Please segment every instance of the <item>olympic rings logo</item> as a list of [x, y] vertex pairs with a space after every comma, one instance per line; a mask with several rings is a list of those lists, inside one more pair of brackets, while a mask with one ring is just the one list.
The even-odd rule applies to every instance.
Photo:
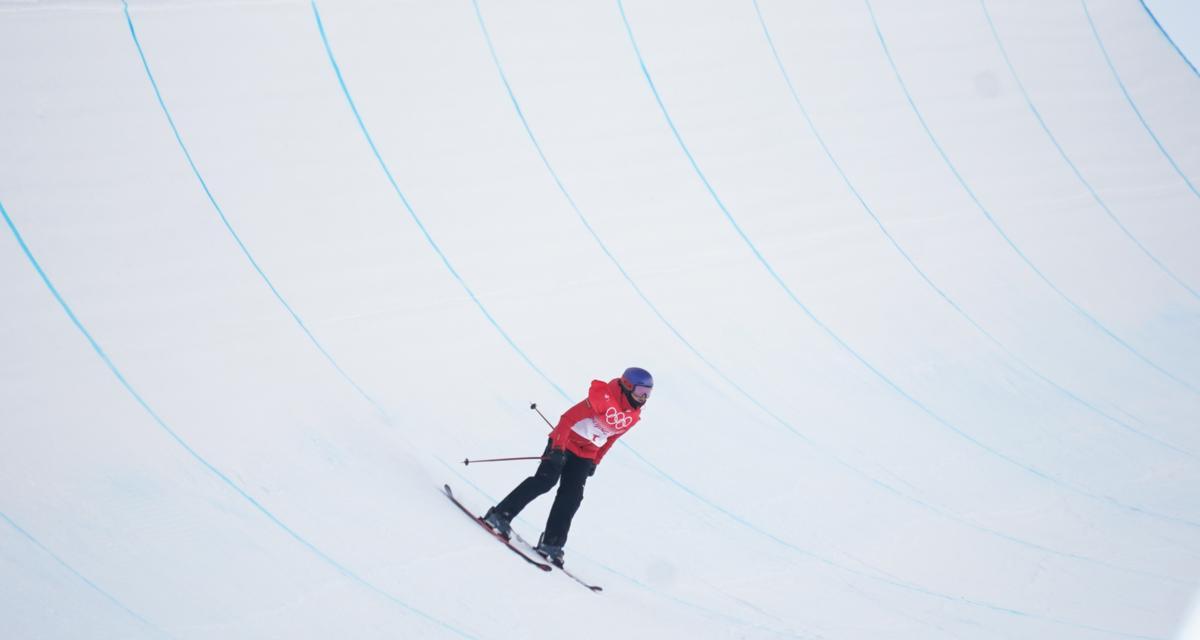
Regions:
[[619, 430], [625, 430], [632, 424], [633, 418], [618, 410], [614, 407], [609, 407], [605, 413], [605, 421]]

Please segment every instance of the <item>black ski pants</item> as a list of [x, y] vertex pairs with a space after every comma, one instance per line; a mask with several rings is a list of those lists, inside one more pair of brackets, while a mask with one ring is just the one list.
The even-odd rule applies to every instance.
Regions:
[[558, 483], [558, 490], [550, 511], [542, 539], [546, 544], [565, 545], [572, 520], [583, 499], [584, 486], [588, 478], [595, 470], [594, 461], [579, 457], [568, 451], [552, 449], [552, 443], [548, 440], [543, 459], [534, 475], [525, 479], [494, 508], [506, 519], [512, 519], [531, 502], [538, 497], [550, 491]]

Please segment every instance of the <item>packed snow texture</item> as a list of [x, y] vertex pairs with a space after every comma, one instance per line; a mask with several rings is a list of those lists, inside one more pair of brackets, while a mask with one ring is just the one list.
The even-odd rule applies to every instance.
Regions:
[[[0, 293], [0, 636], [7, 638], [584, 638], [1077, 639], [1182, 637], [1200, 573], [1200, 79], [1136, 0], [869, 0], [383, 1], [0, 1]], [[461, 465], [463, 458], [539, 455], [548, 429], [529, 404], [556, 416], [629, 365], [652, 370], [658, 383], [640, 422], [591, 477], [567, 547], [567, 566], [606, 588], [600, 595], [526, 566], [471, 523], [440, 494], [445, 482], [480, 512], [534, 470], [534, 462]], [[535, 540], [552, 498], [542, 497], [514, 525]]]

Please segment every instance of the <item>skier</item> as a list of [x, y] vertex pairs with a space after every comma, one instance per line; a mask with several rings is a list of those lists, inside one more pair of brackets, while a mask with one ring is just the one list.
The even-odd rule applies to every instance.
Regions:
[[587, 398], [567, 410], [550, 433], [547, 445], [536, 473], [523, 481], [501, 501], [485, 513], [484, 521], [499, 533], [507, 537], [511, 534], [511, 520], [534, 499], [548, 492], [558, 483], [558, 489], [543, 532], [535, 549], [555, 565], [562, 566], [564, 561], [564, 548], [572, 519], [582, 501], [584, 485], [618, 437], [626, 433], [639, 421], [641, 409], [648, 399], [653, 387], [653, 377], [644, 368], [632, 367], [625, 370], [621, 377], [609, 381], [593, 380]]

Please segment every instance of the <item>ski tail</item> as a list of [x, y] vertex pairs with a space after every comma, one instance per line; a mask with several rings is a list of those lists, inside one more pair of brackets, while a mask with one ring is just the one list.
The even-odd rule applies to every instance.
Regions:
[[485, 523], [482, 518], [476, 515], [460, 501], [456, 498], [450, 486], [446, 483], [443, 487], [444, 493], [462, 512], [473, 520], [484, 530], [528, 563], [544, 571], [548, 572], [552, 570], [551, 565], [540, 561], [529, 555], [511, 541]]

